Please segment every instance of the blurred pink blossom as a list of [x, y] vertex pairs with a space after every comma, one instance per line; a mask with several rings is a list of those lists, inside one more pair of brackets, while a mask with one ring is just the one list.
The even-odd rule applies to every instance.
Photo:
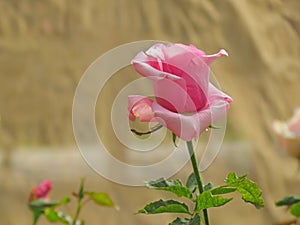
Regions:
[[278, 143], [281, 148], [287, 152], [287, 154], [291, 156], [299, 159], [300, 157], [300, 108], [299, 108], [297, 109], [296, 109], [294, 114], [292, 118], [287, 121], [278, 121], [278, 120], [273, 122], [273, 130], [274, 130], [277, 137]]
[[48, 194], [52, 188], [52, 184], [51, 181], [47, 180], [43, 180], [38, 186], [36, 186], [33, 188], [31, 193], [29, 199], [30, 202], [34, 200], [38, 200], [43, 199], [41, 200], [49, 201], [49, 197]]
[[293, 117], [289, 120], [288, 119], [287, 125], [289, 130], [294, 134], [295, 134], [295, 136], [300, 138], [300, 108], [297, 108], [294, 113]]

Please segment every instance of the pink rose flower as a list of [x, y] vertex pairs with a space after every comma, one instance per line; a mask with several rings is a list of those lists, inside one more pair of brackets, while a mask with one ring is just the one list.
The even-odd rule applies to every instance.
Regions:
[[45, 180], [42, 182], [37, 186], [36, 186], [33, 188], [31, 193], [29, 199], [30, 202], [34, 200], [39, 200], [41, 199], [47, 201], [49, 200], [48, 192], [49, 193], [52, 187], [52, 185], [51, 181], [47, 180]]
[[297, 108], [295, 111], [295, 112], [292, 118], [288, 121], [287, 122], [288, 129], [297, 137], [300, 138], [300, 108]]
[[129, 120], [135, 121], [138, 116], [142, 122], [158, 122], [169, 129], [179, 137], [186, 141], [189, 141], [195, 138], [216, 120], [226, 115], [229, 105], [232, 101], [231, 97], [216, 88], [213, 84], [209, 82], [210, 64], [217, 58], [224, 55], [228, 55], [225, 50], [220, 50], [217, 54], [211, 55], [207, 55], [202, 51], [191, 45], [175, 44], [170, 44], [166, 45], [160, 44], [155, 44], [145, 52], [140, 52], [132, 61], [135, 70], [143, 76], [151, 80], [153, 84], [155, 101], [144, 96], [140, 96], [136, 95], [128, 97]]

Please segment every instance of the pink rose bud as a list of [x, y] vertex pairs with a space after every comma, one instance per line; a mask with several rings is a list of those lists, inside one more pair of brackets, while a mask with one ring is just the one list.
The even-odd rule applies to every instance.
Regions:
[[48, 193], [49, 193], [52, 187], [52, 185], [51, 181], [47, 180], [45, 180], [42, 182], [37, 186], [36, 186], [33, 188], [29, 198], [29, 201], [37, 200], [42, 199], [48, 201], [49, 199]]

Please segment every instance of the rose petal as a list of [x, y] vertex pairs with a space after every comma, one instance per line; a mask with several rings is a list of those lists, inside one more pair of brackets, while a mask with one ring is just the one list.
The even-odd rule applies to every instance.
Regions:
[[223, 100], [227, 102], [227, 103], [231, 103], [233, 101], [231, 97], [215, 87], [213, 84], [209, 83], [208, 98], [209, 103], [212, 103], [219, 100]]
[[198, 137], [209, 125], [213, 124], [216, 120], [225, 116], [229, 108], [229, 102], [222, 99], [217, 98], [211, 102], [211, 106], [204, 110], [202, 110], [192, 115], [185, 115], [177, 113], [172, 112], [164, 108], [158, 104], [154, 102], [152, 105], [152, 109], [156, 117], [161, 118], [168, 129], [169, 129], [179, 137], [186, 141], [189, 141], [193, 139]]
[[181, 80], [181, 78], [180, 77], [167, 72], [164, 72], [163, 69], [159, 70], [157, 65], [155, 66], [154, 64], [159, 64], [156, 59], [150, 57], [145, 54], [146, 53], [140, 52], [131, 62], [133, 65], [136, 71], [145, 77], [146, 77], [152, 80], [159, 80], [163, 78], [167, 78], [173, 80]]
[[209, 65], [213, 62], [218, 58], [222, 56], [228, 56], [228, 54], [226, 50], [222, 49], [218, 52], [218, 53], [210, 55], [208, 55], [204, 56], [204, 59], [203, 60]]
[[141, 122], [149, 122], [154, 118], [154, 114], [152, 110], [151, 106], [153, 102], [152, 100], [147, 98], [143, 96], [135, 95], [130, 95], [132, 96], [128, 96], [128, 104], [129, 118], [131, 121], [135, 121], [136, 117], [139, 117]]
[[[190, 47], [178, 44], [174, 44], [166, 45], [158, 44], [153, 46], [147, 51], [147, 55], [143, 53], [139, 53], [132, 61], [134, 67], [140, 74], [154, 81], [154, 92], [156, 96], [161, 95], [157, 102], [169, 110], [178, 112], [191, 111], [197, 111], [207, 106], [207, 96], [209, 73], [210, 68], [203, 59], [196, 54], [194, 49], [197, 48], [190, 49]], [[176, 97], [177, 101], [173, 102], [173, 94], [177, 92], [175, 90], [166, 90], [170, 88], [162, 82], [158, 82], [163, 79], [168, 79], [172, 80], [184, 90], [186, 90], [186, 94], [181, 97], [181, 101]], [[185, 99], [185, 95], [188, 95], [192, 101]], [[175, 107], [170, 107], [171, 104]]]
[[[131, 115], [129, 118], [134, 121], [136, 117], [139, 117], [142, 122], [148, 122], [152, 121], [157, 117], [163, 121], [162, 125], [166, 126], [169, 129], [179, 137], [186, 141], [189, 141], [193, 139], [198, 137], [209, 125], [213, 124], [216, 120], [225, 116], [229, 108], [229, 104], [232, 100], [231, 98], [222, 92], [215, 88], [211, 88], [211, 92], [214, 93], [214, 97], [211, 99], [210, 106], [206, 109], [198, 112], [191, 115], [185, 115], [173, 112], [163, 107], [157, 103], [143, 96], [129, 96], [129, 111]], [[135, 112], [133, 111], [136, 106], [137, 111]], [[216, 95], [220, 93], [220, 96]], [[161, 122], [159, 119], [157, 122]], [[143, 110], [146, 108], [148, 110]], [[141, 110], [139, 110], [141, 106]]]

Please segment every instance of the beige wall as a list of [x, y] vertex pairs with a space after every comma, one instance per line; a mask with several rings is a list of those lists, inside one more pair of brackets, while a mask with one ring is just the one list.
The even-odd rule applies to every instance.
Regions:
[[[0, 110], [2, 134], [0, 140], [4, 146], [42, 146], [74, 145], [71, 120], [71, 111], [73, 95], [77, 84], [84, 71], [93, 60], [106, 51], [120, 44], [132, 41], [146, 39], [156, 39], [175, 42], [191, 43], [209, 53], [215, 52], [221, 48], [225, 48], [231, 57], [219, 59], [213, 66], [213, 70], [224, 91], [230, 94], [234, 100], [229, 115], [229, 138], [247, 139], [254, 148], [256, 174], [264, 189], [268, 208], [268, 218], [276, 219], [277, 215], [273, 208], [273, 198], [280, 198], [283, 194], [296, 190], [293, 172], [295, 163], [275, 152], [273, 136], [269, 126], [274, 119], [286, 119], [291, 115], [294, 108], [299, 105], [300, 87], [300, 41], [300, 2], [296, 0], [181, 0], [150, 0], [146, 1], [136, 0], [85, 1], [57, 0], [32, 1], [28, 0], [18, 1], [0, 1]], [[102, 127], [109, 126], [108, 121], [101, 117], [109, 114], [109, 108], [102, 107], [97, 115]], [[108, 96], [113, 96], [118, 89], [114, 90], [107, 88], [106, 97], [99, 105], [108, 106], [113, 101]], [[111, 86], [122, 87], [125, 80], [121, 78], [112, 81]], [[105, 138], [109, 138], [112, 134], [107, 131]]]

